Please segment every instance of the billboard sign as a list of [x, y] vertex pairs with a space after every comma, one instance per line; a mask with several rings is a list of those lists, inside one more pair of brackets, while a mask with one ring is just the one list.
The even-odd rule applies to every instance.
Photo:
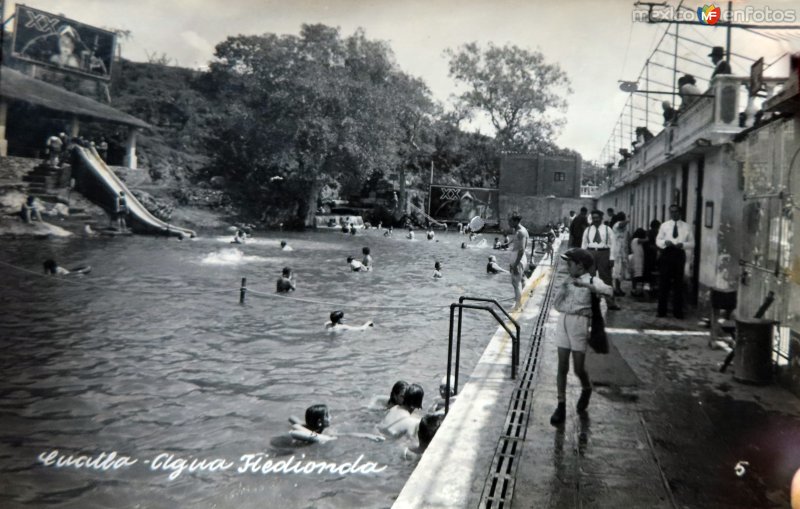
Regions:
[[750, 72], [749, 91], [749, 96], [754, 97], [761, 91], [764, 85], [763, 77], [764, 67], [764, 60], [762, 56], [752, 64]]
[[480, 216], [485, 222], [499, 222], [499, 191], [495, 189], [478, 188], [438, 185], [432, 185], [429, 215], [438, 221], [452, 221], [469, 222], [474, 216]]
[[12, 55], [16, 58], [63, 71], [103, 80], [110, 80], [111, 68], [115, 47], [116, 34], [57, 15], [22, 5], [16, 5], [15, 26], [12, 50]]

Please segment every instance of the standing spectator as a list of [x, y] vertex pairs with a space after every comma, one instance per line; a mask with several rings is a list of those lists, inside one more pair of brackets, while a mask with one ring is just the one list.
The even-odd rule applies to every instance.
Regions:
[[630, 269], [632, 280], [632, 290], [631, 294], [638, 297], [642, 295], [642, 285], [644, 281], [645, 269], [645, 251], [647, 243], [647, 234], [644, 229], [639, 228], [633, 233], [631, 243]]
[[59, 160], [61, 153], [63, 149], [63, 142], [59, 136], [53, 135], [48, 138], [46, 144], [48, 155], [48, 165], [54, 167], [59, 166]]
[[128, 208], [126, 198], [124, 191], [120, 191], [120, 192], [116, 199], [115, 204], [115, 217], [119, 231], [123, 231], [127, 230], [126, 218], [128, 213]]
[[[603, 224], [603, 212], [599, 210], [593, 210], [591, 214], [591, 223], [584, 232], [581, 248], [588, 250], [593, 257], [594, 263], [593, 271], [604, 283], [610, 287], [612, 283], [612, 268], [615, 262], [613, 257], [615, 250], [613, 249], [614, 243], [614, 236], [611, 228]], [[620, 308], [616, 303], [615, 298], [612, 296], [607, 298], [608, 306], [608, 310], [619, 310]]]
[[614, 252], [610, 256], [614, 260], [613, 271], [614, 291], [613, 289], [614, 296], [625, 296], [625, 293], [621, 290], [621, 285], [628, 271], [628, 249], [630, 238], [628, 228], [628, 222], [624, 212], [617, 213], [612, 221], [612, 231], [614, 240], [613, 245]]
[[662, 105], [664, 122], [663, 126], [668, 126], [675, 120], [677, 116], [677, 112], [671, 105], [669, 101], [662, 101]]
[[588, 219], [587, 217], [588, 211], [586, 207], [581, 207], [580, 212], [572, 221], [569, 226], [570, 235], [569, 244], [570, 248], [580, 247], [582, 243], [583, 234], [588, 225]]
[[612, 226], [612, 222], [614, 219], [615, 214], [615, 210], [612, 208], [608, 208], [606, 212], [608, 219], [603, 223], [609, 226]]
[[647, 232], [647, 240], [645, 246], [645, 281], [653, 290], [656, 286], [656, 282], [654, 278], [658, 264], [658, 249], [656, 244], [656, 240], [661, 224], [657, 219], [651, 221], [649, 230]]
[[689, 225], [680, 219], [682, 210], [676, 203], [669, 207], [671, 219], [663, 223], [659, 230], [656, 243], [661, 252], [659, 268], [660, 272], [659, 283], [658, 317], [666, 316], [668, 299], [671, 291], [673, 299], [673, 315], [680, 320], [684, 317], [683, 302], [684, 277], [686, 258], [686, 251], [694, 247], [694, 239]]
[[511, 248], [514, 253], [514, 259], [510, 266], [511, 279], [515, 295], [515, 304], [511, 311], [517, 311], [521, 310], [522, 304], [522, 297], [524, 270], [527, 266], [525, 252], [527, 247], [529, 236], [527, 229], [521, 225], [521, 217], [518, 212], [513, 212], [509, 220], [509, 224], [514, 231], [514, 235]]
[[581, 382], [581, 393], [576, 406], [578, 413], [586, 412], [592, 392], [592, 385], [585, 367], [585, 355], [589, 337], [592, 312], [592, 293], [608, 295], [612, 295], [612, 290], [598, 278], [590, 276], [591, 266], [594, 262], [591, 254], [583, 249], [570, 249], [560, 257], [567, 262], [568, 277], [563, 280], [554, 300], [554, 308], [560, 312], [556, 329], [555, 340], [558, 351], [557, 386], [557, 407], [550, 420], [552, 426], [559, 426], [564, 423], [566, 416], [566, 390], [570, 356], [572, 356], [574, 372]]
[[100, 143], [99, 144], [97, 148], [99, 156], [100, 156], [103, 161], [103, 162], [107, 162], [108, 146], [109, 148], [108, 143], [105, 138], [106, 137], [101, 137]]
[[711, 59], [715, 67], [711, 77], [715, 77], [717, 75], [728, 75], [732, 73], [730, 65], [728, 61], [724, 59], [725, 51], [723, 47], [719, 46], [714, 46], [710, 54], [708, 55]]
[[679, 109], [684, 110], [692, 103], [697, 100], [698, 96], [702, 94], [701, 90], [697, 87], [695, 78], [691, 74], [686, 74], [678, 79], [679, 93], [682, 101]]

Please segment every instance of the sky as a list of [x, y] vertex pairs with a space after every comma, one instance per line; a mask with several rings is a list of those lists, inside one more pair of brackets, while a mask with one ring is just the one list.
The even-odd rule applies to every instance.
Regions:
[[[436, 99], [445, 103], [460, 90], [448, 74], [445, 50], [476, 40], [479, 44], [514, 45], [542, 52], [549, 63], [558, 63], [570, 78], [573, 92], [569, 97], [566, 124], [555, 140], [558, 145], [576, 150], [586, 159], [597, 159], [612, 134], [629, 95], [619, 90], [618, 80], [635, 80], [668, 25], [633, 22], [634, 0], [410, 0], [136, 0], [25, 0], [25, 5], [65, 16], [93, 26], [131, 30], [132, 38], [120, 41], [122, 57], [136, 61], [147, 61], [149, 55], [167, 55], [173, 62], [184, 67], [203, 68], [213, 57], [214, 46], [232, 34], [297, 33], [302, 23], [322, 23], [340, 28], [345, 35], [363, 27], [368, 38], [387, 41], [393, 49], [399, 68], [424, 80]], [[734, 30], [732, 50], [755, 58], [763, 56], [768, 64], [787, 51], [800, 51], [800, 31], [768, 32], [784, 40], [770, 39], [740, 30]], [[791, 10], [800, 26], [800, 10], [795, 0], [734, 1], [734, 9]], [[679, 33], [703, 43], [724, 44], [725, 34], [721, 27], [687, 27]], [[660, 107], [635, 93], [635, 107], [634, 125], [647, 119], [651, 126], [659, 125]], [[679, 56], [701, 62], [707, 61], [708, 48], [683, 40], [678, 49]], [[679, 70], [709, 77], [712, 71], [710, 60], [707, 68], [681, 60]], [[652, 65], [651, 78], [671, 83], [673, 72]], [[767, 71], [768, 75], [788, 74], [788, 58], [783, 58]], [[738, 58], [733, 61], [734, 74], [748, 76], [750, 63]], [[672, 57], [658, 52], [652, 61], [671, 66]], [[674, 39], [667, 37], [659, 48], [674, 52]], [[13, 12], [15, 2], [6, 1], [4, 20]], [[488, 125], [477, 120], [471, 127], [489, 133]], [[692, 0], [683, 3], [694, 11], [702, 3]]]

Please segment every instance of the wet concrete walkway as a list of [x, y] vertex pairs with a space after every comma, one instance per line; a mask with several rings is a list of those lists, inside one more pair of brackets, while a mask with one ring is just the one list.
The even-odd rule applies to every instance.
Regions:
[[[512, 508], [767, 508], [788, 507], [791, 476], [800, 466], [800, 400], [777, 386], [754, 387], [735, 382], [731, 373], [720, 374], [717, 369], [725, 353], [708, 349], [708, 330], [695, 325], [699, 319], [691, 314], [684, 320], [655, 318], [655, 302], [626, 297], [619, 301], [624, 310], [609, 313], [607, 324], [613, 348], [609, 355], [590, 354], [586, 364], [596, 387], [587, 415], [581, 418], [574, 409], [580, 387], [576, 377], [569, 373], [567, 424], [554, 429], [548, 421], [556, 403], [556, 351], [553, 334], [557, 312], [552, 311], [547, 322], [528, 426], [517, 468], [512, 501]], [[736, 474], [737, 462], [747, 461], [742, 477]], [[566, 275], [563, 263], [555, 285]]]

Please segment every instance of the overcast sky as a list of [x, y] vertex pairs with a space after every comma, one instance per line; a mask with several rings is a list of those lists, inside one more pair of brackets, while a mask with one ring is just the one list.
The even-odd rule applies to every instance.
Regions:
[[[23, 3], [95, 26], [131, 30], [133, 39], [121, 41], [123, 58], [146, 62], [148, 54], [165, 54], [184, 67], [204, 67], [212, 57], [214, 46], [231, 34], [297, 33], [302, 23], [321, 23], [340, 27], [345, 35], [362, 26], [369, 38], [388, 40], [402, 69], [423, 79], [438, 100], [445, 101], [458, 89], [448, 75], [444, 50], [472, 41], [502, 45], [508, 43], [541, 51], [549, 62], [559, 63], [569, 76], [574, 92], [568, 99], [567, 123], [555, 142], [578, 151], [587, 159], [596, 159], [609, 138], [628, 96], [617, 88], [619, 79], [635, 80], [666, 26], [632, 22], [633, 0], [493, 0], [337, 0], [27, 0]], [[800, 51], [800, 33], [778, 32], [784, 41], [776, 41], [735, 29], [732, 49], [756, 58], [763, 55], [767, 64], [787, 51]], [[724, 29], [711, 27], [682, 27], [682, 34], [702, 42], [724, 43]], [[734, 2], [735, 9], [749, 5], [757, 8], [792, 9], [800, 25], [798, 2], [791, 0]], [[708, 49], [685, 41], [679, 48], [679, 56], [706, 62]], [[683, 70], [707, 77], [712, 70], [681, 62], [689, 68]], [[748, 75], [749, 63], [734, 60], [734, 74]], [[769, 71], [779, 74], [787, 72], [784, 59]], [[672, 56], [659, 54], [656, 61], [671, 65]], [[672, 73], [661, 68], [661, 80], [671, 82]], [[668, 37], [661, 47], [672, 51], [675, 42]], [[661, 114], [656, 105], [649, 115], [652, 122]], [[701, 2], [687, 0], [685, 5], [695, 10]], [[6, 2], [6, 17], [12, 13], [14, 2]], [[636, 105], [643, 108], [645, 96], [638, 96]], [[637, 109], [637, 118], [645, 113]]]

